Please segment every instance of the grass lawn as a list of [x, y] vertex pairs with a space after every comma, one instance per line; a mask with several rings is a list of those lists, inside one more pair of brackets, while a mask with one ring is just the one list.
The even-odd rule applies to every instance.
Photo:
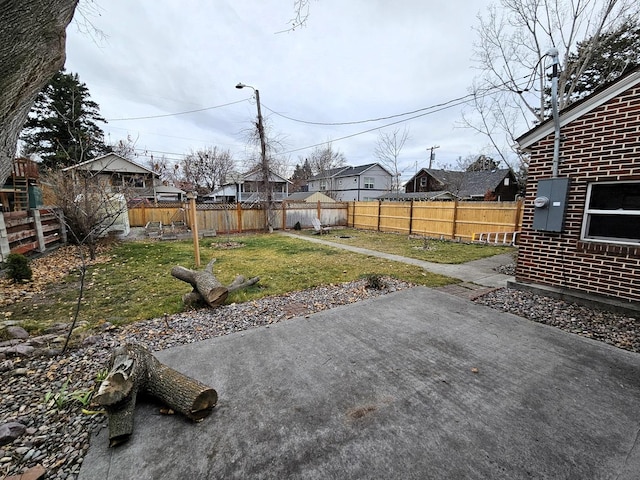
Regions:
[[[275, 234], [269, 235], [256, 234], [243, 236], [219, 237], [200, 241], [202, 266], [215, 257], [214, 273], [224, 284], [228, 284], [239, 274], [249, 277], [260, 276], [258, 285], [231, 294], [226, 303], [242, 302], [326, 284], [351, 281], [371, 275], [386, 275], [427, 286], [441, 286], [457, 280], [427, 272], [418, 267], [349, 252]], [[87, 322], [91, 328], [107, 321], [119, 325], [183, 311], [181, 296], [192, 289], [189, 285], [170, 276], [170, 269], [177, 264], [194, 269], [193, 245], [190, 241], [174, 242], [139, 241], [114, 244], [107, 253], [110, 257], [109, 262], [88, 266], [84, 294], [79, 320]], [[79, 274], [75, 270], [61, 281], [48, 285], [43, 293], [26, 300], [4, 307], [5, 316], [18, 321], [31, 331], [41, 331], [51, 324], [70, 321], [76, 304], [79, 288]]]
[[[419, 267], [358, 254], [280, 235], [256, 234], [205, 239], [200, 242], [202, 266], [215, 257], [214, 273], [226, 285], [239, 275], [247, 277], [260, 276], [260, 282], [255, 286], [235, 292], [228, 298], [227, 303], [243, 302], [327, 284], [346, 282], [374, 275], [389, 276], [431, 287], [454, 283], [455, 279], [427, 272]], [[93, 328], [106, 321], [119, 325], [183, 311], [181, 296], [192, 289], [189, 285], [170, 276], [170, 269], [177, 264], [194, 269], [193, 243], [189, 241], [173, 242], [137, 241], [113, 244], [107, 253], [108, 261], [89, 266], [86, 274], [84, 295], [79, 318]], [[515, 252], [515, 248], [458, 243], [434, 240], [409, 239], [404, 235], [346, 229], [339, 229], [321, 237], [327, 240], [439, 263], [461, 263], [501, 253]], [[71, 321], [76, 304], [79, 290], [79, 273], [75, 270], [60, 281], [47, 285], [44, 292], [3, 308], [5, 317], [18, 321], [31, 331], [41, 331], [51, 324]], [[300, 235], [312, 235], [307, 230]]]
[[[331, 230], [328, 234], [323, 234], [321, 238], [332, 242], [351, 245], [359, 247], [431, 262], [450, 264], [459, 264], [503, 253], [515, 253], [516, 249], [513, 247], [463, 243], [440, 240], [427, 240], [416, 238], [410, 238], [403, 234], [358, 230], [349, 228]], [[291, 233], [309, 236], [319, 236], [313, 231], [305, 230]]]

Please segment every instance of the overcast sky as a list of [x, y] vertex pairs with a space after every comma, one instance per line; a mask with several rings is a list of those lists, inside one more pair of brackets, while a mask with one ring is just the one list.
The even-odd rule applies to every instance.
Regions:
[[[249, 154], [246, 133], [257, 113], [252, 89], [233, 88], [239, 81], [259, 89], [263, 111], [270, 133], [281, 139], [285, 158], [292, 167], [312, 151], [313, 146], [333, 139], [333, 147], [344, 154], [349, 166], [376, 162], [374, 151], [380, 128], [387, 133], [406, 127], [410, 136], [400, 156], [404, 179], [411, 177], [416, 169], [428, 166], [428, 148], [437, 145], [435, 166], [454, 165], [458, 157], [488, 152], [486, 139], [461, 126], [461, 106], [438, 111], [423, 110], [415, 114], [374, 122], [335, 126], [315, 125], [292, 120], [321, 123], [346, 123], [391, 116], [428, 108], [465, 96], [477, 72], [473, 69], [472, 54], [478, 12], [484, 11], [490, 0], [450, 0], [442, 2], [419, 0], [312, 0], [309, 19], [304, 27], [286, 33], [294, 13], [293, 0], [153, 0], [103, 0], [98, 15], [90, 19], [107, 37], [95, 40], [72, 24], [68, 29], [66, 71], [78, 73], [109, 123], [104, 126], [107, 141], [114, 142], [129, 135], [136, 140], [140, 163], [144, 163], [144, 154], [165, 155], [176, 162], [187, 151], [212, 145], [231, 150], [240, 168]], [[417, 115], [422, 116], [391, 126], [385, 125]], [[165, 117], [129, 120], [117, 120], [161, 115]], [[207, 110], [179, 115], [170, 115], [200, 109]]]

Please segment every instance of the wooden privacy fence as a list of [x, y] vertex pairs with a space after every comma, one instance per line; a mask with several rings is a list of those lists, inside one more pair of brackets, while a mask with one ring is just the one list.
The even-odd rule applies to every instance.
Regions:
[[520, 230], [522, 222], [522, 201], [514, 202], [457, 202], [433, 201], [435, 202], [349, 202], [348, 225], [359, 229], [401, 233], [451, 239], [472, 240], [475, 234], [490, 232], [516, 232]]
[[[209, 204], [203, 203], [196, 205], [196, 217], [199, 231], [212, 231], [237, 233], [264, 230], [265, 224], [265, 215], [261, 205], [247, 206], [239, 203], [235, 204]], [[347, 226], [347, 203], [326, 203], [282, 202], [273, 207], [271, 223], [276, 229], [293, 229], [298, 222], [302, 228], [311, 228], [313, 219], [318, 217], [322, 223], [328, 225], [338, 225]], [[160, 222], [164, 225], [170, 225], [176, 222], [183, 222], [190, 227], [189, 203], [176, 203], [178, 204], [142, 205], [129, 209], [129, 220], [131, 227], [144, 227], [149, 222]]]
[[[382, 202], [369, 201], [365, 202], [308, 203], [298, 202], [283, 202], [274, 208], [271, 224], [277, 229], [292, 229], [299, 221], [301, 228], [312, 228], [313, 218], [318, 218], [322, 225], [354, 227], [360, 229], [418, 235], [439, 238], [472, 240], [475, 234], [485, 233], [516, 232], [520, 230], [522, 221], [522, 202]], [[261, 206], [247, 206], [239, 204], [196, 204], [196, 215], [199, 231], [211, 230], [234, 233], [264, 230], [265, 218]], [[149, 222], [162, 222], [165, 226], [179, 221], [189, 225], [189, 203], [179, 203], [154, 206], [141, 206], [129, 209], [129, 219], [131, 227], [144, 227]]]
[[24, 211], [6, 212], [0, 215], [0, 253], [1, 261], [5, 261], [7, 256], [11, 253], [27, 254], [33, 252], [43, 252], [48, 248], [57, 244], [64, 244], [67, 240], [66, 230], [64, 223], [60, 221], [60, 212], [49, 208]]

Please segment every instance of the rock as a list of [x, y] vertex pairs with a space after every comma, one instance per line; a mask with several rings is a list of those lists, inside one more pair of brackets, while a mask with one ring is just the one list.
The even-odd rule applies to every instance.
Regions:
[[19, 437], [25, 433], [26, 428], [23, 424], [16, 422], [8, 422], [8, 423], [0, 425], [0, 445], [5, 445], [12, 442]]
[[101, 341], [101, 337], [97, 335], [92, 335], [85, 338], [82, 342], [82, 346], [86, 346], [93, 345]]
[[26, 368], [16, 368], [13, 372], [12, 374], [15, 376], [23, 376], [27, 375], [28, 371], [28, 369]]
[[10, 360], [7, 360], [0, 362], [0, 373], [3, 372], [8, 371], [13, 369], [13, 362]]
[[29, 357], [33, 355], [35, 351], [35, 348], [29, 345], [23, 344], [13, 346], [4, 352], [8, 354], [12, 354], [16, 356], [25, 357]]
[[46, 471], [42, 465], [37, 465], [34, 467], [30, 468], [20, 475], [16, 475], [10, 476], [5, 478], [5, 480], [39, 480], [43, 478], [46, 473]]
[[5, 330], [9, 337], [9, 338], [16, 339], [25, 339], [29, 338], [29, 333], [23, 328], [19, 326], [9, 326]]

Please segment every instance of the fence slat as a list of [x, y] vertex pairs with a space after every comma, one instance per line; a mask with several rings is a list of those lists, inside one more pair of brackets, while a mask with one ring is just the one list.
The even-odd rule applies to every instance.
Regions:
[[[306, 203], [290, 202], [276, 208], [273, 224], [289, 229], [299, 222], [302, 228], [311, 228], [313, 219], [319, 217], [322, 225], [347, 226], [359, 229], [418, 235], [440, 238], [451, 238], [472, 241], [474, 234], [485, 232], [512, 232], [521, 230], [522, 214], [522, 202], [456, 202], [440, 201], [418, 202], [367, 202]], [[261, 231], [264, 227], [264, 215], [260, 206], [248, 207], [241, 204], [224, 205], [220, 204], [198, 204], [196, 210], [199, 229], [226, 232]], [[128, 209], [131, 227], [143, 227], [150, 221], [159, 221], [169, 226], [186, 208], [176, 203], [175, 205], [147, 206]]]

